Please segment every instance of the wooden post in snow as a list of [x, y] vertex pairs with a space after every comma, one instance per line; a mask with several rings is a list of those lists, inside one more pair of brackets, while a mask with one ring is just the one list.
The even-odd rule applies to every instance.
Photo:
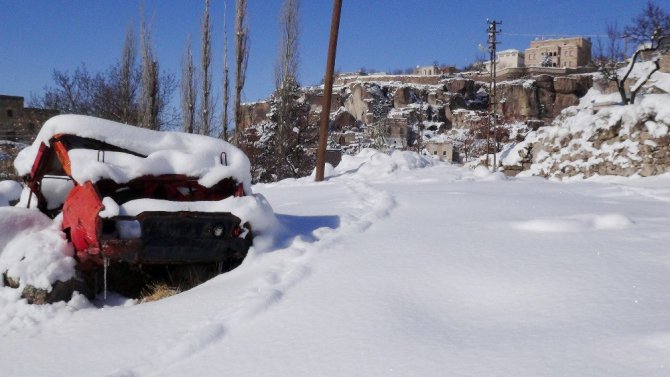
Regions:
[[317, 152], [315, 181], [319, 182], [324, 180], [325, 160], [326, 147], [327, 147], [329, 117], [331, 104], [332, 90], [335, 60], [342, 0], [333, 0], [333, 7], [328, 54], [327, 58], [326, 71], [324, 77], [324, 89], [322, 107], [320, 118], [319, 142]]

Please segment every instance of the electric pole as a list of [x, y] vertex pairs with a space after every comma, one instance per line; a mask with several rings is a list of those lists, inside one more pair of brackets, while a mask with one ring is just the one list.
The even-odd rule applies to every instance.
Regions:
[[488, 157], [490, 145], [490, 140], [491, 128], [493, 128], [495, 149], [493, 156], [493, 171], [497, 171], [497, 164], [496, 157], [498, 149], [498, 144], [496, 126], [497, 117], [496, 112], [496, 105], [497, 101], [496, 94], [496, 77], [497, 55], [496, 51], [498, 42], [497, 39], [497, 33], [499, 33], [503, 30], [498, 29], [498, 25], [502, 25], [502, 21], [491, 21], [487, 19], [488, 28], [487, 29], [488, 38], [487, 42], [489, 47], [491, 68], [490, 70], [491, 76], [491, 119], [489, 123], [489, 136], [487, 139], [487, 166], [488, 164]]
[[333, 8], [328, 53], [327, 58], [326, 71], [324, 75], [324, 88], [322, 108], [320, 119], [320, 126], [315, 177], [315, 181], [319, 182], [324, 180], [325, 161], [328, 133], [328, 127], [330, 111], [333, 81], [335, 59], [336, 53], [341, 11], [342, 4], [342, 0], [333, 0]]

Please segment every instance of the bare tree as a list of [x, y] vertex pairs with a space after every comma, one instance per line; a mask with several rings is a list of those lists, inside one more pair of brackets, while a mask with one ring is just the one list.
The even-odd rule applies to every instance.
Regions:
[[190, 36], [187, 40], [186, 52], [182, 64], [182, 74], [180, 86], [181, 92], [182, 123], [184, 132], [189, 133], [194, 133], [195, 122], [196, 118], [196, 109], [197, 83], [195, 73], [195, 68], [193, 60], [193, 55], [191, 45], [191, 39]]
[[300, 0], [285, 0], [281, 13], [280, 24], [280, 46], [277, 64], [275, 68], [275, 80], [276, 90], [293, 81], [297, 81], [298, 60], [299, 24], [299, 12]]
[[642, 12], [638, 16], [633, 19], [633, 24], [624, 28], [624, 34], [633, 41], [639, 44], [648, 43], [651, 39], [652, 35], [657, 32], [660, 35], [666, 35], [670, 34], [670, 14], [652, 1], [648, 1]]
[[[622, 71], [623, 63], [618, 63], [623, 59], [624, 51], [621, 47], [620, 42], [620, 34], [616, 23], [607, 25], [607, 51], [604, 51], [600, 38], [597, 42], [594, 63], [606, 79], [615, 83], [623, 104], [633, 104], [637, 94], [644, 84], [650, 79], [652, 74], [661, 68], [657, 56], [653, 56], [658, 49], [661, 41], [670, 37], [661, 37], [662, 33], [659, 27], [645, 42], [640, 44], [634, 53], [628, 61], [627, 67]], [[647, 55], [652, 56], [651, 66], [644, 75], [637, 80], [637, 82], [629, 87], [629, 93], [626, 92], [626, 82], [633, 70], [634, 66], [642, 55]], [[653, 7], [653, 3], [649, 2], [647, 6], [646, 12], [650, 12]]]
[[235, 138], [237, 138], [238, 132], [238, 127], [241, 123], [242, 114], [241, 101], [241, 96], [244, 85], [248, 60], [249, 48], [248, 28], [246, 18], [247, 4], [247, 0], [237, 0], [236, 7], [236, 61], [235, 84], [235, 97], [234, 101], [235, 121]]
[[156, 130], [160, 128], [158, 117], [160, 101], [159, 97], [160, 93], [158, 73], [158, 63], [154, 56], [153, 49], [151, 45], [151, 32], [145, 21], [142, 19], [140, 32], [141, 40], [141, 82], [139, 116], [139, 124], [141, 127]]
[[228, 50], [227, 18], [227, 9], [226, 2], [224, 2], [224, 22], [223, 26], [224, 36], [224, 54], [223, 58], [224, 62], [223, 83], [223, 92], [222, 115], [222, 137], [224, 141], [228, 141], [229, 107], [229, 73]]
[[136, 49], [135, 34], [131, 26], [127, 28], [121, 60], [119, 64], [118, 75], [118, 98], [117, 102], [119, 106], [118, 117], [119, 121], [125, 123], [135, 123], [135, 119], [136, 110], [133, 105], [137, 89], [135, 70], [136, 60]]
[[293, 102], [297, 99], [293, 92], [294, 87], [299, 87], [297, 78], [298, 58], [299, 16], [299, 0], [285, 0], [282, 9], [279, 23], [280, 29], [280, 45], [279, 52], [275, 69], [275, 83], [277, 102], [277, 152], [277, 156], [284, 156], [286, 134], [287, 130], [295, 120], [293, 118], [297, 115], [292, 109], [296, 106]]
[[211, 126], [213, 114], [212, 93], [211, 95], [212, 85], [211, 60], [211, 30], [209, 12], [210, 4], [210, 0], [205, 0], [205, 5], [202, 22], [201, 43], [201, 66], [200, 72], [201, 76], [200, 87], [201, 91], [200, 110], [200, 121], [198, 126], [196, 127], [200, 134], [209, 135], [211, 131]]
[[625, 52], [621, 42], [622, 42], [622, 35], [617, 23], [616, 21], [611, 23], [607, 23], [606, 27], [607, 43], [607, 54], [610, 61], [623, 61], [625, 58]]
[[[142, 66], [138, 67], [136, 60], [136, 45], [134, 33], [128, 28], [120, 61], [102, 72], [90, 73], [83, 64], [71, 74], [66, 71], [55, 71], [53, 77], [55, 87], [45, 87], [44, 95], [30, 99], [33, 105], [45, 108], [59, 109], [61, 112], [90, 115], [128, 124], [142, 124], [157, 129], [174, 124], [176, 119], [174, 110], [169, 108], [166, 99], [170, 97], [176, 87], [173, 75], [159, 73], [159, 67], [152, 50], [150, 32], [142, 22]], [[141, 89], [139, 83], [144, 83], [146, 89]], [[148, 110], [145, 115], [144, 110]]]

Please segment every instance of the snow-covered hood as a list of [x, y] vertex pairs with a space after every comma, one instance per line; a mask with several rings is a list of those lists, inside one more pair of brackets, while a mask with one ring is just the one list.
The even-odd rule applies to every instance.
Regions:
[[[168, 132], [154, 131], [112, 121], [81, 115], [59, 115], [48, 120], [41, 129], [34, 142], [31, 146], [21, 151], [13, 163], [20, 175], [29, 174], [42, 142], [48, 146], [51, 138], [58, 134], [70, 134], [97, 140], [146, 156], [145, 158], [117, 152], [106, 152], [105, 162], [98, 161], [95, 150], [76, 149], [70, 152], [72, 177], [78, 182], [95, 181], [106, 178], [122, 183], [144, 175], [181, 174], [197, 178], [202, 186], [209, 187], [223, 179], [231, 177], [244, 184], [246, 192], [250, 192], [250, 162], [241, 150], [222, 140], [210, 137], [179, 132]], [[226, 164], [220, 162], [224, 152]]]

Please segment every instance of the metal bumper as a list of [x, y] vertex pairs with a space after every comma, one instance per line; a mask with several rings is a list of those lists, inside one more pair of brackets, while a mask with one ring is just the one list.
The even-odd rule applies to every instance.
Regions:
[[120, 260], [134, 264], [175, 264], [221, 262], [234, 258], [244, 258], [251, 244], [251, 233], [246, 224], [242, 226], [240, 219], [235, 215], [227, 213], [181, 212], [143, 212], [135, 218], [140, 223], [141, 237], [132, 239], [122, 239], [114, 238], [101, 240], [102, 255], [113, 260]]

